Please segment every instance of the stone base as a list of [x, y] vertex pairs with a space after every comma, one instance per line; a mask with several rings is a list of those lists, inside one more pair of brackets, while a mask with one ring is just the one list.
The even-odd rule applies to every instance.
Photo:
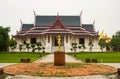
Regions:
[[65, 66], [65, 52], [54, 52], [54, 66]]

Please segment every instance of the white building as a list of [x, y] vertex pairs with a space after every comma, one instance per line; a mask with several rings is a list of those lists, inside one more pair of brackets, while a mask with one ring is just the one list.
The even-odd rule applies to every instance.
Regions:
[[[40, 42], [43, 44], [41, 45], [45, 47], [45, 52], [49, 52], [51, 53], [57, 50], [57, 43], [56, 36], [59, 35], [61, 36], [61, 48], [66, 52], [71, 52], [71, 48], [72, 48], [71, 44], [73, 43], [77, 43], [77, 46], [81, 45], [85, 45], [86, 49], [83, 51], [89, 51], [90, 46], [89, 48], [88, 44], [90, 40], [92, 40], [93, 46], [92, 51], [100, 51], [100, 47], [98, 45], [98, 39], [99, 37], [98, 32], [96, 32], [94, 28], [94, 24], [82, 24], [81, 17], [82, 16], [58, 16], [60, 15], [54, 16], [47, 16], [39, 15], [35, 15], [35, 19], [34, 24], [23, 24], [21, 25], [21, 29], [17, 34], [13, 36], [17, 42], [18, 45], [21, 44], [25, 44], [27, 43], [34, 44], [38, 42]], [[16, 51], [18, 50], [18, 47], [17, 46]], [[77, 52], [79, 52], [79, 49], [77, 49]], [[22, 50], [25, 51], [26, 51], [26, 49]]]

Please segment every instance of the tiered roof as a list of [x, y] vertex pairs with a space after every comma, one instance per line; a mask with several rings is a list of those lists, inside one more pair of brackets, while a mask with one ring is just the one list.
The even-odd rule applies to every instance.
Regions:
[[22, 24], [22, 29], [18, 32], [16, 36], [35, 35], [51, 34], [65, 34], [80, 35], [87, 35], [94, 36], [98, 36], [98, 34], [94, 29], [94, 25], [92, 24], [82, 24], [80, 20], [81, 20], [80, 16], [42, 16], [36, 15], [35, 18], [35, 23], [33, 24]]
[[[51, 25], [55, 20], [57, 16], [36, 16], [35, 21], [35, 26], [51, 26]], [[62, 22], [65, 26], [80, 26], [80, 16], [59, 16]]]

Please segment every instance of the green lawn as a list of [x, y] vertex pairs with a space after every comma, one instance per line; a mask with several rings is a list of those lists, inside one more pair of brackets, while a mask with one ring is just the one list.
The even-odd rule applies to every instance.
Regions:
[[0, 63], [20, 63], [20, 59], [25, 58], [30, 58], [32, 62], [33, 61], [34, 61], [38, 59], [39, 59], [39, 58], [44, 56], [48, 54], [42, 53], [37, 53], [23, 52], [13, 52], [15, 53], [7, 52], [0, 52]]
[[120, 63], [120, 52], [82, 52], [78, 53], [72, 53], [68, 54], [73, 56], [76, 55], [76, 58], [85, 62], [85, 59], [88, 58], [92, 59], [95, 58], [97, 59], [100, 64], [100, 62], [107, 63]]

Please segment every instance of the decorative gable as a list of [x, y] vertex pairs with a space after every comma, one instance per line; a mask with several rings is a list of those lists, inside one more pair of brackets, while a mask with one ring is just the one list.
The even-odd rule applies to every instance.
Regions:
[[52, 28], [55, 29], [64, 29], [64, 27], [59, 23], [61, 22], [57, 21]]
[[62, 23], [62, 22], [59, 17], [60, 16], [57, 16], [55, 21], [53, 23], [51, 27], [49, 28], [56, 29], [65, 29], [66, 28]]

